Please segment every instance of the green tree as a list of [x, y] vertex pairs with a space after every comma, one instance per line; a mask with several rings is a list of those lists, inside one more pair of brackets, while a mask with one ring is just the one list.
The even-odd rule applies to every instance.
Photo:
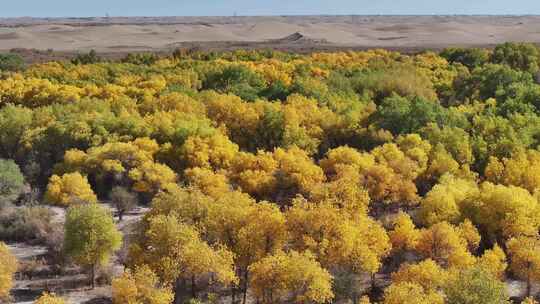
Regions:
[[18, 198], [22, 191], [24, 184], [24, 177], [21, 172], [18, 166], [14, 161], [2, 159], [0, 157], [0, 207], [5, 204], [9, 204], [14, 202]]
[[23, 69], [24, 69], [25, 65], [24, 61], [22, 57], [16, 54], [6, 53], [2, 54], [0, 54], [0, 71], [19, 71]]
[[223, 69], [209, 74], [203, 84], [203, 88], [216, 90], [221, 93], [231, 93], [240, 97], [245, 100], [254, 101], [265, 88], [266, 86], [265, 82], [261, 75], [254, 72], [248, 68], [240, 65], [231, 65]]
[[413, 98], [411, 99], [399, 96], [394, 94], [390, 97], [384, 99], [382, 103], [378, 107], [378, 111], [374, 116], [374, 120], [377, 126], [383, 129], [391, 131], [394, 135], [412, 133], [418, 133], [418, 131], [429, 123], [436, 123], [440, 125], [446, 121], [447, 115], [445, 108], [437, 103], [421, 98]]
[[499, 304], [510, 303], [504, 283], [497, 279], [489, 273], [477, 267], [475, 267], [462, 271], [451, 279], [443, 289], [446, 295], [446, 304]]
[[536, 46], [530, 43], [518, 43], [508, 42], [498, 46], [494, 50], [491, 59], [493, 63], [508, 65], [514, 69], [535, 73], [538, 71], [539, 67], [540, 52]]
[[65, 253], [81, 266], [90, 268], [90, 275], [93, 288], [95, 285], [95, 274], [96, 268], [107, 264], [112, 254], [121, 247], [122, 235], [117, 229], [109, 211], [96, 203], [76, 205], [71, 207], [67, 210], [65, 226], [64, 247]]
[[489, 58], [489, 54], [488, 50], [484, 49], [476, 48], [449, 48], [442, 51], [440, 55], [446, 59], [451, 63], [460, 63], [466, 66], [471, 70], [488, 62]]
[[133, 209], [137, 204], [137, 196], [135, 193], [131, 192], [125, 188], [121, 187], [114, 187], [111, 192], [110, 199], [112, 204], [117, 210], [119, 221], [122, 221], [123, 215]]

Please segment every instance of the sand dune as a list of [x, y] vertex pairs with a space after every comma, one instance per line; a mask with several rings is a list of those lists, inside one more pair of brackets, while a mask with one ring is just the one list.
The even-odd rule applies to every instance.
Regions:
[[262, 43], [266, 47], [272, 47], [272, 43], [290, 43], [282, 38], [298, 33], [302, 35], [302, 41], [308, 44], [318, 43], [321, 47], [346, 47], [437, 48], [456, 45], [463, 46], [484, 46], [509, 41], [524, 41], [540, 43], [540, 16], [296, 16], [279, 16], [277, 17], [171, 17], [57, 18], [38, 19], [30, 18], [0, 19], [0, 50], [7, 50], [17, 48], [65, 51], [84, 51], [90, 49], [105, 52], [125, 52], [131, 50], [165, 50], [195, 42], [202, 46], [218, 42], [239, 43], [243, 45]]

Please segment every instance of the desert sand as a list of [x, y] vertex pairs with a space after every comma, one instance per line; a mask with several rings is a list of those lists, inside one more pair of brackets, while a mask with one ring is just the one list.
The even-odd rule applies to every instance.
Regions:
[[121, 53], [141, 51], [166, 51], [181, 47], [197, 47], [209, 49], [249, 48], [268, 48], [302, 50], [320, 50], [342, 48], [358, 49], [380, 47], [400, 50], [433, 48], [438, 49], [450, 46], [489, 46], [508, 41], [523, 41], [540, 43], [540, 16], [277, 16], [273, 17], [120, 17], [72, 18], [0, 18], [0, 50], [22, 49], [52, 50], [61, 52], [94, 50], [107, 53]]

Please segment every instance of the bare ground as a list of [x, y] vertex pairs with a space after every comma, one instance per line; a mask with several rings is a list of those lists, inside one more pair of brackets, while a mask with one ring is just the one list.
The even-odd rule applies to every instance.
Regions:
[[143, 17], [85, 18], [24, 18], [0, 19], [0, 52], [15, 49], [30, 61], [62, 60], [70, 58], [76, 53], [94, 49], [107, 58], [118, 58], [130, 52], [149, 52], [168, 53], [178, 48], [209, 50], [258, 49], [270, 49], [306, 53], [317, 51], [360, 50], [372, 48], [383, 48], [405, 52], [416, 52], [427, 49], [438, 50], [449, 46], [488, 47], [507, 41], [523, 41], [540, 43], [540, 16], [275, 16], [271, 17]]

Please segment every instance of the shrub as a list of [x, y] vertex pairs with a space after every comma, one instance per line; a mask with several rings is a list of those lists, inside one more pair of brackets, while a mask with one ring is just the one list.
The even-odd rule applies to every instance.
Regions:
[[81, 54], [77, 54], [71, 61], [72, 63], [76, 65], [87, 64], [92, 64], [97, 63], [102, 61], [102, 58], [98, 56], [95, 50], [91, 50], [87, 53]]
[[22, 208], [13, 208], [5, 209], [0, 216], [0, 239], [11, 241], [32, 241], [40, 243], [45, 243], [46, 239], [51, 232], [53, 232], [55, 224], [53, 222], [54, 212], [47, 208], [43, 207], [24, 207]]
[[8, 203], [12, 203], [18, 198], [21, 193], [23, 189], [24, 183], [24, 177], [21, 172], [18, 166], [14, 161], [10, 160], [0, 159], [0, 207], [4, 204]]
[[5, 54], [0, 54], [0, 71], [19, 71], [24, 69], [25, 65], [24, 61], [20, 55], [7, 53]]

